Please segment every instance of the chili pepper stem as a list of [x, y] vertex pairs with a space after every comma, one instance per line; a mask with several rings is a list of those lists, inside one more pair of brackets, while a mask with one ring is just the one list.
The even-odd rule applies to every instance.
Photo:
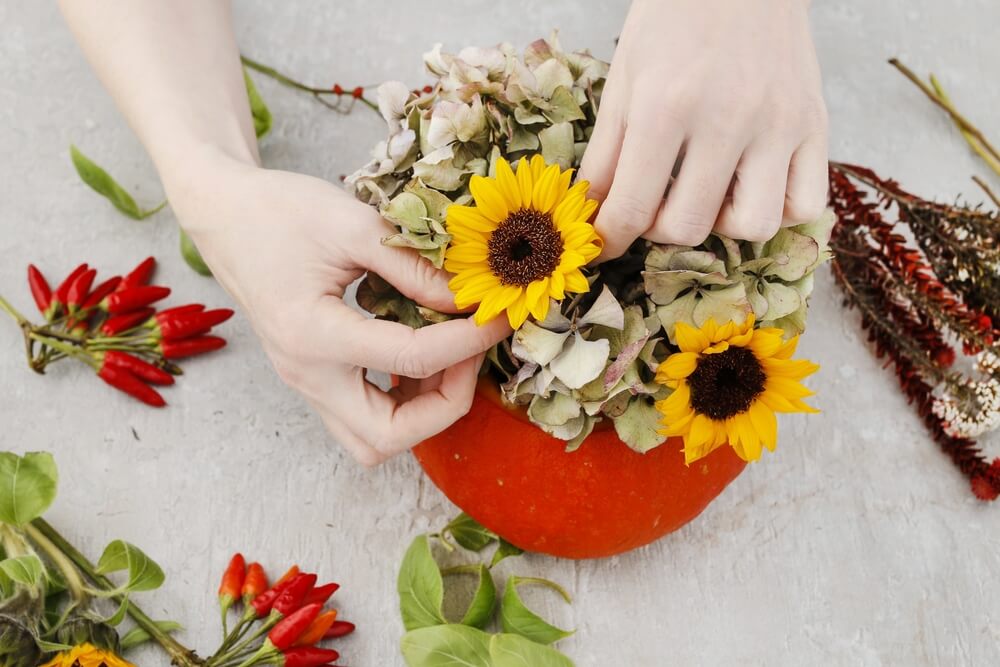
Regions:
[[280, 620], [280, 616], [272, 614], [267, 617], [259, 628], [229, 650], [225, 653], [213, 655], [209, 659], [207, 664], [213, 666], [218, 666], [230, 660], [244, 652], [249, 644], [268, 633]]
[[0, 296], [0, 309], [1, 309], [12, 317], [22, 327], [29, 324], [28, 320], [2, 296]]
[[[205, 663], [192, 651], [165, 632], [130, 599], [127, 608], [127, 613], [135, 622], [140, 627], [170, 655], [172, 664], [178, 667], [202, 667]], [[47, 522], [41, 518], [36, 518], [29, 524], [43, 536], [87, 577], [99, 586], [107, 590], [114, 589], [114, 584], [104, 576], [97, 573], [95, 567], [86, 557], [64, 538]]]
[[67, 355], [72, 356], [86, 363], [96, 370], [98, 369], [98, 365], [92, 356], [81, 350], [61, 340], [42, 335], [33, 331], [27, 335], [32, 339]]

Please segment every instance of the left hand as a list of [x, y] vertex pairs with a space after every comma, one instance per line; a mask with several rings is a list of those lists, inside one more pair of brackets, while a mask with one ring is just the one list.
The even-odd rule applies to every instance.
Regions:
[[[591, 192], [604, 202], [594, 224], [606, 243], [602, 260], [620, 256], [639, 235], [660, 243], [699, 245], [713, 229], [732, 238], [763, 241], [772, 237], [784, 220], [788, 225], [817, 218], [825, 207], [827, 186], [827, 122], [819, 69], [809, 29], [807, 0], [757, 0], [748, 3], [729, 0], [635, 0], [625, 23], [602, 98], [595, 130], [583, 159], [579, 176], [592, 182]], [[670, 183], [677, 162], [682, 162], [674, 183]]]

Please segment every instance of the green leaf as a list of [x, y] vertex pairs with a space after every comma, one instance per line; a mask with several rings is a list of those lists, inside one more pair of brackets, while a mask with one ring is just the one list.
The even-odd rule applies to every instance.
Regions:
[[491, 638], [489, 649], [493, 667], [573, 667], [573, 661], [562, 653], [548, 646], [541, 645], [520, 635], [503, 633], [495, 635]]
[[520, 555], [524, 553], [524, 550], [512, 544], [501, 537], [499, 540], [499, 545], [493, 556], [490, 564], [490, 568], [494, 567], [506, 558]]
[[449, 533], [459, 545], [468, 550], [478, 552], [497, 539], [497, 535], [484, 527], [467, 514], [463, 512], [446, 525], [443, 531]]
[[404, 626], [408, 630], [443, 624], [447, 622], [442, 613], [443, 595], [443, 584], [441, 572], [432, 554], [427, 536], [422, 534], [413, 540], [404, 557], [398, 577], [397, 588], [400, 599], [400, 609]]
[[644, 453], [660, 445], [666, 441], [666, 436], [660, 433], [662, 416], [655, 406], [648, 401], [646, 396], [637, 396], [630, 401], [627, 408], [621, 415], [614, 419], [614, 424], [617, 435], [625, 444], [638, 453]]
[[534, 642], [542, 644], [550, 644], [573, 634], [573, 631], [563, 630], [547, 622], [528, 608], [520, 598], [516, 587], [523, 584], [531, 584], [545, 586], [557, 592], [568, 604], [571, 600], [565, 590], [553, 582], [542, 579], [511, 576], [507, 582], [501, 605], [501, 622], [504, 632], [518, 634]]
[[[121, 639], [121, 649], [125, 651], [150, 641], [151, 637], [147, 631], [140, 627], [135, 627], [124, 635]], [[162, 631], [168, 633], [182, 630], [184, 626], [174, 621], [164, 620], [166, 621], [155, 621], [154, 624]]]
[[479, 564], [475, 570], [478, 574], [479, 580], [475, 593], [466, 612], [461, 621], [462, 624], [483, 629], [492, 617], [496, 602], [496, 587], [489, 569], [484, 564]]
[[249, 74], [244, 69], [244, 78], [254, 125], [255, 133], [258, 139], [266, 135], [272, 125], [272, 115], [256, 88]]
[[34, 555], [27, 555], [14, 558], [9, 558], [0, 562], [0, 570], [13, 581], [28, 586], [33, 587], [37, 586], [44, 576], [44, 568], [39, 558]]
[[401, 639], [401, 651], [408, 667], [492, 667], [490, 655], [490, 635], [478, 629], [459, 624], [445, 624], [411, 630]]
[[123, 622], [127, 614], [129, 603], [129, 599], [127, 595], [124, 595], [120, 604], [113, 615], [103, 620], [102, 622], [110, 626], [115, 627]]
[[204, 261], [197, 248], [193, 242], [183, 229], [179, 228], [180, 248], [181, 255], [190, 268], [201, 275], [206, 276], [212, 276], [211, 270]]
[[154, 214], [166, 206], [166, 201], [152, 209], [147, 210], [141, 209], [130, 194], [121, 186], [102, 168], [88, 158], [72, 144], [70, 148], [72, 162], [78, 174], [83, 181], [96, 192], [108, 199], [115, 208], [125, 215], [135, 220], [142, 220]]
[[22, 458], [10, 452], [0, 452], [0, 521], [17, 526], [23, 526], [43, 514], [54, 500], [57, 492], [58, 472], [52, 455], [46, 452], [28, 452]]
[[165, 576], [161, 568], [137, 547], [121, 540], [115, 540], [107, 546], [98, 563], [96, 570], [98, 574], [105, 574], [121, 571], [128, 571], [128, 580], [121, 588], [122, 592], [145, 591], [155, 589], [162, 585]]

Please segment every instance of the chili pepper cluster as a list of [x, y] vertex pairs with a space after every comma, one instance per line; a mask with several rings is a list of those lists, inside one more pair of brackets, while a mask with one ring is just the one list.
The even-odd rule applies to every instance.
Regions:
[[226, 343], [225, 339], [210, 334], [212, 328], [229, 319], [234, 312], [229, 309], [207, 310], [203, 304], [190, 304], [158, 310], [156, 305], [172, 293], [168, 287], [150, 284], [156, 265], [155, 258], [149, 257], [124, 276], [114, 276], [96, 284], [97, 271], [85, 263], [78, 266], [54, 289], [34, 265], [28, 266], [28, 283], [36, 305], [45, 321], [42, 325], [31, 324], [4, 301], [0, 304], [17, 319], [24, 332], [29, 365], [42, 374], [49, 364], [70, 357], [86, 364], [107, 384], [151, 406], [161, 407], [167, 404], [157, 387], [171, 385], [182, 371], [175, 361], [222, 348]]
[[[349, 635], [355, 628], [354, 624], [337, 619], [337, 609], [326, 608], [326, 604], [339, 587], [335, 582], [317, 586], [317, 574], [300, 572], [299, 566], [293, 566], [270, 586], [263, 566], [255, 562], [247, 565], [244, 557], [238, 553], [233, 556], [223, 574], [218, 594], [221, 612], [224, 639], [220, 647], [206, 662], [207, 667], [252, 667], [258, 665], [276, 665], [280, 667], [330, 667], [339, 657], [338, 651], [317, 644]], [[241, 604], [243, 608], [234, 627], [229, 628], [230, 611]]]

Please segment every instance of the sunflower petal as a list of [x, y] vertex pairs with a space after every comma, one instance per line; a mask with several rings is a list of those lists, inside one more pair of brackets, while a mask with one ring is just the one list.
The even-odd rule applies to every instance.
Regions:
[[672, 355], [659, 365], [657, 372], [657, 378], [662, 377], [666, 379], [682, 379], [688, 377], [697, 367], [699, 355], [693, 352], [680, 352]]
[[575, 293], [585, 293], [589, 291], [590, 285], [588, 281], [578, 269], [565, 274], [560, 274], [565, 276], [566, 290]]
[[507, 160], [500, 158], [496, 164], [496, 181], [498, 188], [504, 199], [509, 211], [515, 211], [523, 207], [522, 196], [517, 179]]
[[491, 233], [497, 228], [497, 223], [486, 218], [481, 211], [474, 207], [451, 204], [447, 209], [446, 216], [446, 222], [447, 230], [451, 233], [453, 228], [457, 226], [466, 227], [484, 233]]
[[498, 223], [505, 219], [509, 213], [507, 204], [495, 180], [474, 174], [470, 180], [469, 186], [476, 203], [476, 208], [487, 218]]
[[674, 333], [678, 346], [682, 352], [701, 352], [710, 345], [708, 338], [701, 330], [690, 325], [682, 321], [678, 321], [675, 326], [675, 331]]

